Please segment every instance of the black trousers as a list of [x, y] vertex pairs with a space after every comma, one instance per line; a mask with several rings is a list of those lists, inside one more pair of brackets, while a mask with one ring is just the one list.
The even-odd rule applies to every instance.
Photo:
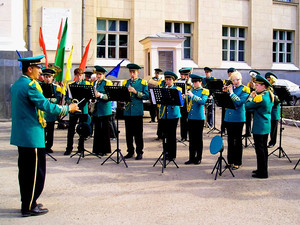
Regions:
[[228, 136], [227, 141], [228, 139], [228, 154], [227, 156], [228, 164], [241, 165], [242, 165], [242, 154], [243, 150], [242, 141], [242, 133], [244, 122], [226, 122], [227, 128], [227, 132]]
[[251, 136], [251, 126], [253, 115], [253, 111], [246, 110], [246, 126], [245, 135], [247, 136]]
[[104, 116], [102, 117], [94, 117], [94, 127], [95, 125], [94, 134], [93, 149], [93, 153], [98, 154], [102, 154], [111, 153], [110, 133], [110, 124], [109, 119], [110, 121], [110, 116]]
[[47, 122], [47, 124], [45, 128], [45, 148], [47, 149], [51, 149], [53, 145], [54, 133], [54, 131], [55, 121], [51, 122]]
[[18, 145], [18, 151], [19, 155], [18, 162], [19, 173], [18, 178], [19, 176], [19, 183], [21, 199], [21, 210], [25, 212], [34, 208], [38, 204], [36, 202], [43, 190], [45, 181], [46, 169], [45, 148], [35, 148], [19, 147]]
[[161, 119], [158, 119], [157, 132], [157, 136], [160, 140], [161, 139], [163, 138], [162, 134], [162, 130]]
[[278, 124], [278, 120], [271, 120], [271, 127], [270, 138], [269, 145], [275, 145], [277, 141], [277, 136]]
[[117, 138], [118, 132], [118, 131], [115, 120], [116, 116], [116, 113], [113, 113], [110, 117], [109, 121], [110, 123], [110, 137], [113, 138]]
[[157, 115], [157, 105], [151, 103], [149, 112], [150, 112], [151, 121], [154, 122], [155, 122], [155, 119]]
[[[69, 124], [67, 138], [67, 146], [66, 150], [68, 151], [72, 151], [73, 147], [73, 141], [75, 133], [75, 128], [77, 124], [78, 120], [80, 121], [78, 122], [85, 122], [87, 118], [87, 115], [79, 114], [73, 114], [69, 116]], [[84, 148], [84, 137], [79, 137], [78, 148], [78, 150], [83, 150]]]
[[134, 150], [135, 150], [133, 143], [133, 139], [135, 139], [136, 149], [136, 153], [139, 154], [143, 154], [144, 143], [143, 140], [143, 116], [125, 116], [125, 128], [126, 134], [127, 152], [130, 154], [134, 154]]
[[180, 119], [180, 127], [181, 139], [186, 139], [187, 141], [188, 129], [188, 114], [187, 109], [184, 105], [183, 107], [180, 107], [181, 116]]
[[262, 135], [253, 134], [254, 142], [255, 146], [255, 150], [257, 159], [257, 175], [261, 176], [268, 177], [268, 151], [267, 146], [268, 134]]
[[213, 116], [214, 104], [213, 100], [209, 99], [205, 105], [206, 111], [207, 122], [210, 127], [213, 127], [214, 123], [213, 125], [214, 120], [213, 122]]
[[225, 131], [227, 127], [226, 126], [226, 121], [224, 121], [225, 117], [225, 111], [226, 111], [224, 107], [222, 107], [221, 116], [221, 133], [225, 134], [223, 133], [227, 132]]
[[175, 159], [176, 157], [177, 148], [176, 131], [178, 122], [178, 118], [174, 119], [162, 119], [161, 121], [162, 131], [163, 139], [164, 137], [163, 150], [165, 151], [166, 155], [166, 159]]
[[203, 134], [204, 120], [188, 120], [189, 138], [189, 160], [194, 161], [202, 160], [203, 144]]

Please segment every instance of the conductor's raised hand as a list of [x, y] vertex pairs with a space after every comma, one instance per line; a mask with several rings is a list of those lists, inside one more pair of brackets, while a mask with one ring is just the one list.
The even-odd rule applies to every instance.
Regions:
[[76, 112], [81, 112], [81, 111], [78, 106], [79, 105], [75, 103], [71, 103], [69, 106], [69, 112], [73, 113]]

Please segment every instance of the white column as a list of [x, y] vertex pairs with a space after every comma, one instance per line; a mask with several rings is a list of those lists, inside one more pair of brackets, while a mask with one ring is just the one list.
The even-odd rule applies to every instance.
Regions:
[[0, 34], [0, 50], [9, 51], [16, 51], [14, 50], [22, 51], [26, 51], [24, 38], [23, 29], [24, 20], [23, 13], [23, 0], [0, 0], [0, 25], [1, 29]]

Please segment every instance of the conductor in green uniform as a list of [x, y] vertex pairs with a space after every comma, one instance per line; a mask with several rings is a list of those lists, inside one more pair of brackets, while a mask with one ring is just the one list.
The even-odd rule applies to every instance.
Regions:
[[45, 148], [45, 135], [44, 130], [46, 123], [44, 116], [44, 112], [61, 116], [67, 115], [69, 111], [71, 112], [78, 111], [78, 107], [77, 104], [72, 104], [68, 106], [62, 106], [54, 104], [49, 101], [43, 96], [41, 87], [37, 81], [38, 77], [42, 73], [41, 68], [41, 60], [45, 55], [40, 56], [17, 59], [22, 62], [22, 69], [23, 75], [11, 86], [11, 110], [12, 122], [10, 143], [17, 146], [19, 155], [18, 161], [19, 175], [19, 182], [21, 198], [21, 212], [23, 217], [41, 215], [47, 213], [48, 209], [42, 208], [42, 204], [37, 204], [37, 200], [42, 192], [44, 185], [46, 169]]

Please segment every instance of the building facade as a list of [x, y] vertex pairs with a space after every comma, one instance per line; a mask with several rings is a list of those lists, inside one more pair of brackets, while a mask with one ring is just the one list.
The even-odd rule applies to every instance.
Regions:
[[160, 67], [164, 70], [172, 70], [176, 72], [183, 67], [193, 67], [195, 73], [203, 74], [203, 67], [208, 66], [214, 69], [214, 76], [222, 79], [226, 77], [227, 68], [234, 67], [240, 70], [247, 81], [247, 73], [251, 68], [262, 72], [273, 71], [281, 78], [286, 78], [300, 84], [299, 68], [300, 64], [299, 21], [299, 0], [168, 0], [38, 0], [1, 0], [0, 5], [0, 23], [4, 29], [0, 32], [1, 76], [5, 73], [4, 69], [9, 65], [16, 67], [12, 61], [8, 62], [5, 57], [17, 49], [24, 52], [31, 51], [33, 55], [43, 54], [39, 42], [39, 28], [43, 28], [49, 62], [54, 62], [57, 42], [57, 36], [61, 19], [65, 21], [68, 17], [68, 30], [66, 60], [72, 45], [74, 46], [73, 57], [73, 66], [79, 65], [85, 45], [92, 39], [87, 64], [88, 66], [99, 65], [112, 68], [125, 58], [118, 78], [123, 79], [128, 78], [128, 73], [124, 67], [131, 61], [143, 66], [142, 76], [147, 79], [152, 75], [154, 68]]

